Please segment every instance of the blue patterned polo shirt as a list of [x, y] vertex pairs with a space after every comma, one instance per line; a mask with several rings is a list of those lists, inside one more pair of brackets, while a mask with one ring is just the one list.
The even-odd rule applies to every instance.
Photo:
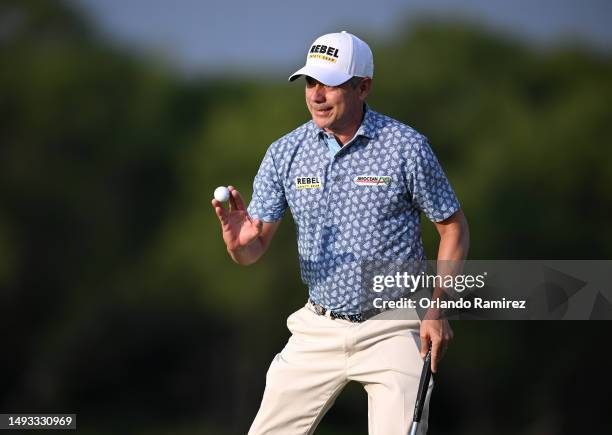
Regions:
[[360, 281], [362, 263], [370, 261], [425, 260], [420, 228], [420, 212], [424, 213], [431, 221], [438, 222], [448, 218], [461, 207], [425, 136], [396, 120], [373, 111], [366, 106], [365, 116], [353, 139], [340, 149], [327, 145], [331, 138], [311, 120], [273, 143], [267, 151], [255, 178], [253, 196], [248, 208], [249, 215], [267, 222], [279, 221], [289, 206], [296, 225], [298, 248], [302, 280], [308, 287], [311, 300], [330, 310], [346, 314], [360, 314], [364, 296]]

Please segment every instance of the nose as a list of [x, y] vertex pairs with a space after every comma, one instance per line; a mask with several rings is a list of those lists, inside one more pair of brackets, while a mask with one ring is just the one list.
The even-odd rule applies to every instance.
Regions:
[[325, 102], [326, 98], [325, 97], [325, 87], [322, 83], [318, 83], [311, 89], [312, 93], [312, 100], [317, 103], [321, 103]]

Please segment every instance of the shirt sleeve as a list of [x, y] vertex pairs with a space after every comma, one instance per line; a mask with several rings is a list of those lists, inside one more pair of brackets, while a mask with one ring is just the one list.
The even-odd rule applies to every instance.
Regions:
[[412, 198], [416, 206], [433, 222], [439, 222], [444, 220], [451, 216], [460, 209], [460, 204], [444, 172], [432, 150], [427, 140], [424, 138], [417, 142], [416, 146], [413, 150], [408, 167], [408, 171], [409, 187], [412, 194]]
[[278, 174], [272, 153], [272, 147], [270, 147], [267, 152], [261, 164], [253, 184], [253, 195], [247, 210], [251, 217], [267, 222], [275, 222], [281, 220], [287, 207], [287, 203], [283, 184]]

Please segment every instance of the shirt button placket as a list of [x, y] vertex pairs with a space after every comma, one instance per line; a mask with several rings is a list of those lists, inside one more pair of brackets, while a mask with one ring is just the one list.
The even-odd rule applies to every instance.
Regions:
[[325, 218], [326, 222], [330, 222], [333, 217], [330, 212], [331, 212], [332, 208], [331, 204], [333, 200], [333, 193], [334, 187], [338, 177], [335, 173], [335, 168], [338, 166], [334, 164], [337, 162], [335, 157], [333, 157], [331, 163], [330, 161], [328, 176], [328, 191], [326, 192], [326, 196], [325, 211], [326, 209]]

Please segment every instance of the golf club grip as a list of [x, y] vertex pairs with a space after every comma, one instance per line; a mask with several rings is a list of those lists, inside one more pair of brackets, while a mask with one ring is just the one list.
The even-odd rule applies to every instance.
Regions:
[[420, 379], [418, 391], [415, 405], [413, 422], [420, 422], [421, 417], [428, 389], [430, 379], [431, 375], [431, 350], [429, 350], [425, 358], [423, 367]]

